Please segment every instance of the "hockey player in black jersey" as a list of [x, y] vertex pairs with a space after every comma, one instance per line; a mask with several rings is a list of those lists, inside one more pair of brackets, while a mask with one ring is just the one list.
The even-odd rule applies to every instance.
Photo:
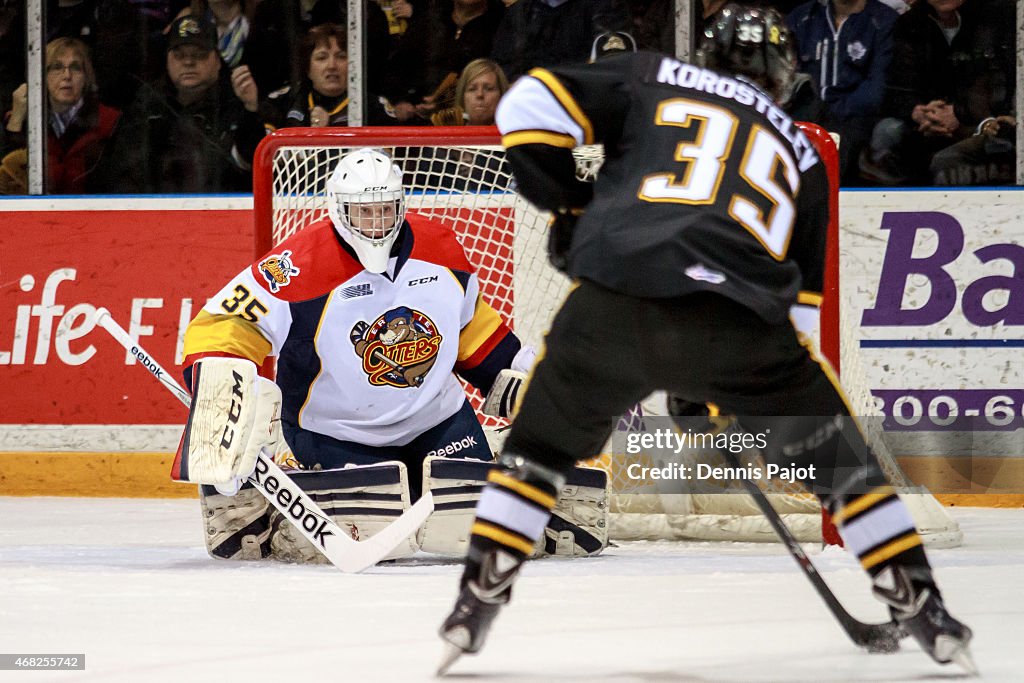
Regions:
[[[828, 208], [827, 174], [814, 146], [776, 102], [791, 84], [794, 66], [792, 39], [777, 12], [728, 4], [706, 31], [696, 66], [644, 51], [610, 57], [586, 65], [534, 70], [519, 80], [502, 101], [496, 118], [520, 191], [533, 203], [554, 213], [549, 243], [552, 260], [578, 283], [556, 316], [505, 445], [501, 470], [494, 471], [480, 499], [457, 604], [440, 629], [448, 650], [442, 672], [462, 653], [479, 651], [496, 614], [509, 600], [518, 569], [531, 550], [574, 462], [598, 453], [612, 431], [613, 419], [656, 388], [689, 403], [713, 403], [748, 426], [767, 416], [794, 416], [771, 424], [798, 464], [815, 463], [819, 472], [814, 490], [837, 522], [846, 544], [872, 578], [874, 594], [887, 604], [894, 618], [940, 664], [956, 660], [968, 667], [970, 630], [946, 612], [915, 526], [904, 504], [888, 486], [865, 486], [886, 480], [860, 433], [812, 432], [816, 424], [850, 415], [843, 392], [798, 338], [815, 326], [821, 297]], [[595, 184], [578, 182], [571, 150], [578, 145], [604, 142], [606, 160]]]

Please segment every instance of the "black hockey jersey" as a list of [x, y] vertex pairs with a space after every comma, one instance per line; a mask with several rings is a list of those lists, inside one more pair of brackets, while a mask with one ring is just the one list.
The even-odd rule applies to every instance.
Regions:
[[522, 192], [529, 200], [548, 210], [580, 208], [591, 192], [575, 179], [569, 151], [577, 145], [604, 143], [606, 159], [573, 237], [569, 257], [569, 273], [631, 296], [658, 298], [680, 296], [696, 291], [715, 291], [749, 307], [769, 322], [782, 322], [802, 291], [801, 303], [819, 303], [822, 284], [828, 209], [828, 181], [824, 165], [810, 140], [768, 95], [752, 83], [652, 53], [642, 52], [604, 58], [592, 64], [533, 70], [503, 97], [496, 119]]

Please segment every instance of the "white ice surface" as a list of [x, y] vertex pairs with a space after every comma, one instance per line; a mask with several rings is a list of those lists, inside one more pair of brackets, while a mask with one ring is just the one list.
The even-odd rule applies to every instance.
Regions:
[[[459, 567], [419, 558], [400, 566], [379, 567], [361, 575], [345, 575], [330, 567], [213, 561], [204, 550], [197, 501], [0, 497], [0, 653], [86, 653], [85, 672], [0, 672], [0, 681], [270, 681], [353, 682], [430, 680], [442, 649], [434, 632], [454, 600]], [[536, 561], [527, 566], [483, 653], [460, 660], [450, 672], [454, 681], [733, 682], [945, 681], [963, 679], [955, 668], [936, 665], [908, 640], [897, 655], [869, 655], [853, 647], [780, 545], [643, 542], [623, 544], [594, 559]], [[975, 630], [974, 654], [984, 681], [1024, 682], [1024, 510], [953, 509], [966, 537], [964, 547], [930, 553], [950, 610]], [[867, 579], [844, 552], [833, 549], [811, 554], [826, 579], [850, 611], [863, 620], [884, 620], [884, 609], [869, 595]]]

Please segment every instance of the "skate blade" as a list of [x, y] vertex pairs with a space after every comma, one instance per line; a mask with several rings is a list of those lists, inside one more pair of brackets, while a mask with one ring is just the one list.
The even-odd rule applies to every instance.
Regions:
[[953, 654], [951, 661], [959, 666], [970, 675], [976, 677], [980, 675], [980, 673], [967, 646], [966, 645]]
[[941, 661], [954, 663], [961, 667], [967, 673], [973, 676], [978, 676], [979, 672], [968, 647], [968, 642], [963, 640], [943, 636], [939, 636], [936, 640], [936, 653]]
[[444, 677], [452, 665], [461, 657], [464, 652], [462, 648], [450, 643], [445, 643], [444, 651], [441, 662], [436, 671], [436, 677]]

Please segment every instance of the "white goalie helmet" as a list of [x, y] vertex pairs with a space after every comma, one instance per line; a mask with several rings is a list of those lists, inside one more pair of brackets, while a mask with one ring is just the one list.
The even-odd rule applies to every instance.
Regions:
[[340, 237], [352, 247], [363, 267], [372, 272], [381, 273], [386, 270], [392, 247], [400, 233], [405, 211], [405, 198], [401, 171], [388, 156], [377, 150], [364, 149], [347, 154], [341, 158], [325, 186], [329, 215]]

